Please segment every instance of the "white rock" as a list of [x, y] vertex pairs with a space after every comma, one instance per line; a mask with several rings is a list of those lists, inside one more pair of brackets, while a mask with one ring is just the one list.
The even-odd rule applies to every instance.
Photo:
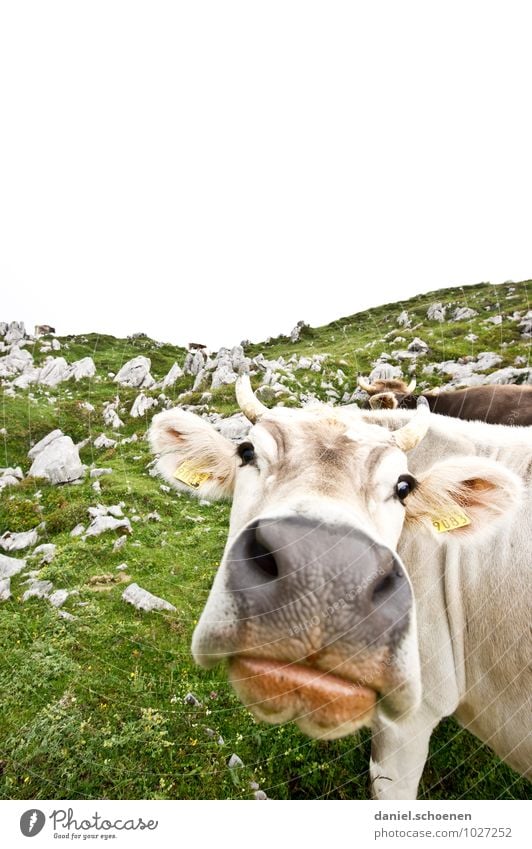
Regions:
[[489, 384], [509, 384], [516, 383], [532, 385], [532, 367], [519, 368], [507, 367], [494, 372], [487, 376], [486, 381]]
[[9, 323], [7, 330], [5, 334], [4, 341], [8, 344], [16, 343], [24, 338], [26, 333], [25, 328], [24, 322], [13, 321]]
[[85, 401], [81, 402], [80, 402], [79, 406], [84, 409], [90, 413], [94, 413], [95, 412], [95, 408], [90, 402]]
[[52, 338], [51, 346], [53, 350], [57, 351], [61, 349], [61, 345], [60, 341], [56, 338], [54, 338], [53, 340]]
[[26, 560], [22, 559], [9, 557], [0, 553], [0, 578], [12, 577], [13, 576], [20, 573], [26, 566]]
[[71, 538], [72, 537], [76, 537], [82, 535], [85, 531], [85, 527], [82, 523], [78, 523], [75, 527], [70, 533]]
[[11, 596], [10, 583], [10, 578], [8, 577], [6, 578], [0, 579], [0, 601], [8, 600]]
[[55, 556], [57, 547], [55, 544], [49, 543], [45, 543], [36, 547], [32, 553], [32, 556], [41, 555], [40, 565], [43, 565], [51, 562]]
[[117, 446], [117, 441], [108, 437], [102, 433], [97, 437], [93, 443], [95, 448], [111, 448]]
[[377, 380], [387, 380], [401, 378], [402, 376], [402, 371], [400, 367], [391, 365], [385, 362], [376, 363], [369, 375], [368, 382], [372, 383]]
[[105, 424], [115, 430], [122, 428], [124, 424], [118, 415], [117, 408], [120, 402], [118, 397], [114, 401], [105, 403], [103, 407], [103, 413], [102, 413]]
[[169, 388], [175, 385], [175, 383], [184, 375], [183, 371], [180, 367], [176, 361], [163, 380], [162, 385], [163, 389]]
[[116, 541], [113, 546], [113, 550], [114, 552], [118, 551], [126, 544], [127, 540], [127, 536], [125, 535], [121, 535]]
[[0, 378], [5, 377], [9, 377], [22, 372], [27, 368], [33, 367], [33, 358], [30, 352], [24, 349], [14, 347], [7, 356], [0, 358]]
[[204, 368], [205, 364], [205, 357], [200, 349], [187, 352], [183, 368], [184, 374], [196, 376], [200, 370]]
[[233, 369], [232, 362], [229, 357], [220, 359], [216, 368], [212, 376], [212, 389], [216, 389], [223, 385], [229, 385], [235, 383], [237, 378], [237, 375]]
[[90, 478], [98, 478], [102, 476], [112, 474], [113, 470], [112, 468], [94, 468], [90, 470]]
[[58, 589], [49, 595], [49, 601], [51, 605], [57, 608], [62, 606], [69, 596], [69, 592], [65, 589]]
[[309, 370], [311, 368], [312, 364], [312, 358], [301, 356], [296, 366], [296, 370], [297, 369]]
[[48, 598], [53, 589], [53, 585], [51, 581], [30, 579], [30, 586], [24, 593], [22, 599], [24, 602], [33, 597], [42, 598]]
[[434, 320], [442, 323], [445, 319], [446, 308], [440, 302], [431, 304], [427, 311], [427, 318], [430, 320]]
[[123, 564], [119, 564], [116, 568], [116, 570], [122, 571], [126, 571], [128, 567], [127, 563], [121, 563]]
[[92, 358], [88, 356], [70, 364], [69, 377], [74, 378], [76, 382], [86, 378], [93, 378], [96, 374], [96, 367]]
[[70, 367], [63, 357], [47, 358], [41, 369], [39, 377], [39, 384], [47, 386], [54, 387], [64, 381], [69, 379], [70, 375]]
[[412, 341], [407, 347], [407, 349], [409, 352], [425, 354], [430, 350], [428, 344], [418, 337], [415, 337]]
[[471, 308], [465, 307], [460, 307], [454, 310], [453, 317], [454, 321], [468, 320], [478, 315], [477, 311]]
[[150, 375], [151, 361], [148, 357], [138, 356], [125, 363], [114, 378], [114, 382], [119, 383], [120, 385], [138, 388], [149, 388], [155, 384], [155, 379]]
[[163, 610], [175, 611], [176, 609], [172, 604], [152, 594], [135, 583], [131, 583], [122, 594], [123, 600], [144, 611]]
[[473, 333], [468, 333], [464, 338], [465, 340], [473, 343], [478, 340], [478, 336], [477, 335]]
[[118, 519], [111, 516], [97, 516], [91, 523], [84, 536], [97, 536], [108, 531], [122, 529], [129, 533], [132, 531], [130, 521], [126, 518]]
[[141, 417], [150, 409], [157, 406], [158, 402], [156, 398], [146, 396], [142, 391], [134, 401], [130, 411], [130, 416], [134, 418]]
[[34, 545], [38, 542], [38, 533], [36, 529], [34, 529], [26, 532], [14, 533], [7, 531], [0, 537], [0, 546], [5, 551], [19, 551]]
[[55, 484], [72, 482], [83, 477], [84, 471], [77, 448], [70, 437], [63, 435], [61, 431], [56, 430], [42, 440], [28, 452], [28, 456], [34, 460], [28, 474], [34, 477], [43, 477]]
[[250, 422], [245, 417], [243, 414], [239, 413], [229, 417], [220, 419], [214, 425], [216, 429], [222, 436], [235, 442], [239, 442], [243, 440], [249, 431], [251, 426]]
[[403, 310], [399, 315], [397, 318], [397, 324], [404, 327], [409, 327], [411, 323], [407, 310]]
[[233, 753], [229, 759], [228, 764], [229, 769], [240, 768], [244, 766], [243, 762], [239, 756]]

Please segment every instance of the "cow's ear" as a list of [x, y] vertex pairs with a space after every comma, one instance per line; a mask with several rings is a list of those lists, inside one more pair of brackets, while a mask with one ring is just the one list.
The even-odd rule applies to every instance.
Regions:
[[420, 523], [430, 528], [441, 539], [491, 532], [516, 509], [522, 499], [523, 487], [520, 478], [500, 463], [483, 458], [465, 457], [456, 457], [437, 463], [425, 472], [417, 476], [418, 485], [405, 501], [407, 523]]
[[161, 475], [175, 488], [203, 498], [220, 499], [232, 497], [237, 459], [235, 447], [230, 441], [220, 435], [212, 425], [195, 415], [177, 408], [154, 415], [148, 434], [152, 451], [158, 455], [156, 467]]

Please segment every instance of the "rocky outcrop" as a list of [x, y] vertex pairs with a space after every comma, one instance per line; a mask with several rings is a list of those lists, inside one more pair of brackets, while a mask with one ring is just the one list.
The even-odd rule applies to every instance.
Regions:
[[124, 364], [114, 378], [114, 382], [124, 386], [147, 389], [155, 385], [155, 381], [150, 373], [151, 361], [148, 357], [138, 356]]
[[33, 461], [28, 475], [35, 477], [42, 477], [55, 484], [69, 483], [84, 477], [84, 468], [81, 463], [78, 450], [70, 437], [63, 434], [61, 430], [55, 430], [42, 439], [28, 453], [28, 457]]

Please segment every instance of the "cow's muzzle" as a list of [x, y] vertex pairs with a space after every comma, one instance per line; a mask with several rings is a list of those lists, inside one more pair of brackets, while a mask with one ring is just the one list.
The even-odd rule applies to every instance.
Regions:
[[[225, 571], [223, 592], [232, 611], [227, 628], [220, 627], [220, 597], [216, 609], [216, 620], [210, 619], [208, 605], [194, 636], [193, 649], [198, 662], [212, 666], [213, 655], [229, 657], [229, 676], [238, 694], [258, 718], [271, 722], [296, 721], [305, 732], [320, 737], [339, 737], [370, 721], [377, 699], [404, 690], [396, 670], [395, 657], [411, 622], [412, 596], [409, 582], [396, 554], [358, 528], [344, 524], [324, 525], [298, 514], [276, 518], [259, 518], [242, 531], [229, 548], [222, 567]], [[400, 710], [404, 700], [396, 700]]]

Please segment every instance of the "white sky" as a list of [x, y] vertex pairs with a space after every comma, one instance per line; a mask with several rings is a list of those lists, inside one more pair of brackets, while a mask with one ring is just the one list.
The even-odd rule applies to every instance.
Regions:
[[59, 333], [95, 331], [124, 335], [138, 330], [175, 344], [199, 341], [216, 346], [288, 332], [299, 318], [318, 325], [370, 306], [446, 286], [532, 277], [532, 149], [529, 3], [503, 2], [357, 2], [223, 1], [155, 2], [20, 0], [0, 5], [0, 319], [55, 324]]

